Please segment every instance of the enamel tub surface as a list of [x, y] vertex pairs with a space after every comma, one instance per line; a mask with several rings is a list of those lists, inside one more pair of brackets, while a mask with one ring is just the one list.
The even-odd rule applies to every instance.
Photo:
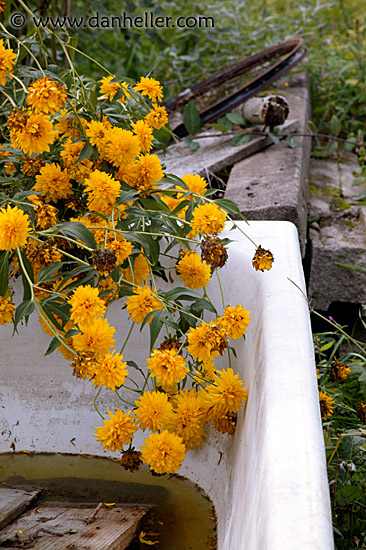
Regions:
[[[237, 429], [233, 438], [219, 433], [208, 427], [204, 444], [197, 450], [189, 451], [179, 473], [201, 487], [211, 499], [216, 509], [219, 550], [332, 550], [333, 542], [329, 497], [312, 340], [307, 302], [298, 287], [305, 291], [296, 227], [288, 222], [236, 222], [259, 246], [270, 249], [276, 259], [270, 272], [256, 272], [251, 264], [255, 248], [237, 229], [225, 233], [233, 242], [229, 246], [229, 261], [220, 272], [226, 305], [241, 305], [250, 311], [251, 320], [245, 339], [233, 341], [238, 356], [234, 364], [248, 390], [247, 406], [239, 413]], [[100, 457], [113, 457], [113, 453], [106, 453], [93, 436], [95, 426], [101, 425], [101, 420], [93, 405], [95, 390], [90, 382], [73, 378], [69, 365], [57, 351], [49, 356], [43, 356], [50, 340], [42, 331], [35, 316], [27, 327], [21, 326], [13, 339], [11, 326], [0, 327], [0, 453], [18, 452], [84, 454]], [[148, 334], [135, 329], [123, 356], [125, 360], [131, 359], [144, 365], [148, 352]], [[117, 302], [108, 309], [108, 319], [117, 328], [116, 339], [122, 341], [127, 314]], [[97, 404], [101, 411], [119, 406], [112, 392], [104, 391]], [[215, 276], [208, 290], [221, 315], [218, 285]], [[23, 475], [22, 471], [8, 469], [0, 461], [0, 482], [10, 475]], [[137, 435], [136, 444], [140, 445], [147, 434]], [[31, 466], [27, 466], [27, 476], [32, 477]]]

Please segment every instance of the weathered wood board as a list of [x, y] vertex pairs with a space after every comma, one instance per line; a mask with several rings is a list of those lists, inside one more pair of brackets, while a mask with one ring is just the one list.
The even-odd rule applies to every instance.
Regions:
[[[97, 512], [95, 506], [56, 505], [45, 502], [33, 508], [19, 517], [12, 523], [0, 531], [0, 545], [12, 543], [14, 548], [25, 547], [34, 550], [123, 550], [130, 544], [136, 533], [140, 522], [151, 508], [145, 507], [125, 507], [121, 506], [105, 507], [100, 507]], [[93, 514], [95, 518], [88, 523]]]
[[18, 517], [23, 511], [27, 509], [36, 497], [40, 494], [40, 490], [32, 490], [28, 491], [19, 489], [15, 489], [2, 486], [4, 487], [0, 487], [0, 529], [4, 528], [8, 524], [14, 519]]

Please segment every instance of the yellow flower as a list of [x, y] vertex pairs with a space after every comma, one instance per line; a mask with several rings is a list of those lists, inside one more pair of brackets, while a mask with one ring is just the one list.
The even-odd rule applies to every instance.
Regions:
[[207, 393], [201, 397], [206, 406], [208, 420], [217, 419], [225, 415], [239, 410], [243, 403], [247, 398], [247, 390], [243, 386], [243, 382], [239, 379], [239, 375], [234, 373], [233, 369], [229, 368], [226, 370], [220, 370], [218, 376], [216, 373], [213, 378], [213, 383], [207, 387]]
[[15, 309], [16, 309], [13, 303], [12, 302], [11, 297], [5, 298], [1, 296], [0, 297], [0, 325], [5, 325], [11, 322], [14, 316]]
[[128, 371], [126, 362], [122, 362], [123, 356], [119, 353], [114, 354], [114, 350], [113, 353], [109, 353], [101, 359], [98, 362], [92, 377], [94, 386], [105, 386], [107, 389], [114, 390], [124, 384]]
[[95, 319], [94, 323], [86, 326], [80, 325], [79, 327], [82, 333], [73, 336], [73, 345], [76, 351], [84, 352], [85, 351], [91, 351], [100, 356], [103, 356], [109, 353], [110, 348], [113, 347], [115, 340], [113, 336], [115, 332], [115, 328], [109, 325], [107, 319]]
[[73, 360], [71, 364], [73, 368], [73, 374], [76, 378], [80, 378], [84, 379], [94, 376], [97, 365], [97, 360], [94, 352], [83, 352], [73, 356]]
[[135, 183], [132, 185], [140, 192], [142, 192], [155, 187], [153, 184], [161, 180], [164, 175], [160, 160], [157, 155], [148, 155], [139, 156], [139, 160], [136, 166], [136, 176]]
[[[208, 185], [208, 182], [203, 178], [197, 174], [188, 174], [190, 175], [185, 175], [181, 178], [187, 186], [189, 190], [200, 195], [204, 195]], [[183, 192], [183, 193], [187, 193], [187, 191], [184, 187], [177, 186], [177, 188]]]
[[[100, 293], [100, 297], [104, 302], [107, 306], [111, 300], [114, 296], [115, 294], [118, 295], [117, 290], [117, 286], [115, 282], [113, 281], [112, 277], [107, 277], [106, 279], [102, 279], [100, 278], [98, 282], [98, 288]], [[104, 295], [102, 294], [107, 293]]]
[[168, 426], [168, 429], [181, 437], [187, 449], [192, 449], [199, 446], [204, 436], [203, 423], [204, 425], [204, 419], [201, 408], [201, 404], [197, 393], [192, 390], [186, 390], [185, 392], [181, 392], [174, 396], [173, 401], [173, 406], [175, 413], [171, 421]]
[[39, 175], [36, 175], [36, 183], [33, 188], [35, 191], [39, 191], [45, 198], [46, 202], [52, 201], [56, 201], [60, 199], [65, 198], [71, 194], [72, 194], [72, 188], [68, 174], [64, 172], [58, 164], [53, 163], [51, 164], [47, 164], [41, 168]]
[[146, 123], [150, 126], [155, 129], [160, 129], [165, 126], [168, 122], [168, 117], [167, 112], [165, 107], [155, 104], [153, 109], [151, 109], [144, 119]]
[[162, 87], [158, 81], [150, 77], [141, 77], [139, 82], [134, 88], [136, 92], [141, 92], [141, 95], [145, 95], [149, 97], [153, 101], [161, 101], [163, 97]]
[[5, 0], [0, 0], [0, 13], [1, 15], [4, 11], [6, 7], [6, 3]]
[[134, 413], [142, 430], [148, 429], [154, 432], [156, 432], [166, 427], [167, 423], [171, 420], [172, 412], [173, 414], [172, 406], [169, 402], [166, 394], [158, 391], [152, 391], [150, 392], [146, 392], [137, 400], [135, 402], [137, 408]]
[[63, 162], [63, 165], [67, 172], [70, 177], [71, 178], [77, 181], [83, 182], [89, 175], [93, 166], [91, 161], [89, 159], [85, 159], [82, 161], [77, 163], [80, 154], [85, 145], [85, 143], [81, 141], [79, 142], [73, 143], [70, 137], [63, 145], [63, 149], [60, 154]]
[[116, 256], [116, 261], [117, 265], [122, 263], [132, 254], [133, 244], [126, 240], [127, 239], [122, 238], [117, 240], [108, 241], [108, 248], [114, 252]]
[[118, 168], [122, 166], [128, 165], [134, 162], [136, 158], [140, 154], [141, 150], [139, 138], [130, 131], [117, 127], [113, 127], [108, 133], [107, 139], [103, 143], [100, 151], [103, 157], [104, 158]]
[[174, 349], [169, 349], [161, 350], [155, 349], [152, 354], [151, 358], [147, 359], [148, 365], [148, 369], [152, 371], [152, 376], [156, 376], [157, 385], [162, 387], [165, 391], [169, 391], [180, 381], [185, 377], [188, 371], [185, 359]]
[[12, 73], [16, 57], [16, 55], [12, 49], [6, 49], [4, 46], [4, 40], [0, 38], [0, 85], [5, 86], [6, 82], [6, 77], [12, 78], [11, 72]]
[[12, 208], [9, 204], [7, 207], [0, 210], [0, 250], [13, 250], [18, 247], [22, 248], [27, 242], [30, 230], [31, 230], [30, 226], [29, 217], [20, 209], [16, 206]]
[[133, 131], [137, 136], [139, 140], [141, 148], [142, 153], [148, 153], [152, 148], [153, 134], [152, 130], [149, 125], [142, 120], [139, 120], [135, 123], [131, 124]]
[[197, 252], [191, 251], [186, 253], [177, 265], [178, 276], [182, 278], [185, 286], [192, 289], [199, 289], [207, 286], [211, 277], [211, 272], [210, 268], [205, 261], [201, 261], [200, 255]]
[[237, 415], [236, 413], [231, 413], [231, 412], [217, 418], [213, 420], [214, 428], [222, 433], [227, 433], [230, 435], [234, 434], [236, 429]]
[[152, 470], [159, 474], [172, 473], [179, 469], [185, 457], [185, 448], [181, 438], [177, 435], [165, 430], [160, 433], [154, 433], [144, 440], [145, 445], [141, 447], [142, 455], [142, 460], [149, 465]]
[[46, 266], [51, 264], [62, 260], [62, 253], [54, 248], [52, 242], [44, 242], [40, 243], [33, 240], [29, 240], [26, 250], [26, 254], [28, 259], [32, 265], [33, 270], [36, 280], [38, 275], [39, 270]]
[[110, 100], [108, 101], [112, 101], [115, 96], [120, 89], [123, 89], [124, 95], [121, 99], [117, 100], [122, 103], [128, 99], [130, 95], [128, 91], [128, 87], [126, 82], [118, 83], [120, 82], [110, 82], [116, 78], [114, 74], [107, 77], [103, 77], [100, 81], [101, 83], [100, 92]]
[[187, 350], [194, 358], [200, 361], [211, 360], [215, 357], [223, 354], [227, 346], [226, 331], [213, 321], [208, 324], [203, 321], [201, 326], [195, 328], [191, 328], [187, 335], [188, 343]]
[[69, 300], [69, 303], [71, 307], [70, 312], [70, 317], [74, 323], [86, 326], [93, 323], [97, 317], [103, 316], [105, 311], [105, 303], [99, 296], [99, 292], [97, 288], [94, 288], [90, 285], [76, 287], [77, 288]]
[[271, 269], [274, 258], [272, 254], [269, 250], [264, 249], [259, 245], [257, 249], [253, 258], [252, 263], [253, 267], [258, 271], [258, 270], [262, 271]]
[[[57, 117], [55, 128], [60, 136], [72, 138], [71, 142], [81, 136], [81, 130], [86, 127], [87, 123], [85, 119], [80, 116], [80, 114], [76, 115], [72, 110], [61, 109]], [[85, 145], [84, 142], [78, 142], [83, 146]]]
[[[127, 300], [127, 309], [132, 320], [140, 325], [148, 313], [158, 310], [162, 308], [162, 303], [158, 299], [153, 296], [149, 287], [145, 286], [142, 288], [138, 288], [134, 290], [134, 295], [130, 296]], [[150, 323], [152, 319], [152, 315], [147, 322]]]
[[44, 165], [45, 164], [43, 160], [38, 157], [26, 157], [22, 162], [21, 169], [22, 173], [26, 175], [33, 176], [33, 177], [37, 174], [38, 174], [40, 170]]
[[124, 279], [137, 285], [140, 286], [144, 283], [143, 282], [148, 280], [150, 272], [148, 264], [146, 259], [143, 254], [139, 254], [134, 260], [133, 267], [133, 273], [131, 270], [130, 266], [121, 269], [121, 274]]
[[41, 112], [53, 114], [58, 111], [63, 107], [66, 101], [66, 87], [59, 82], [53, 81], [47, 77], [43, 77], [33, 83], [28, 87], [27, 104], [37, 113]]
[[123, 446], [129, 444], [138, 428], [138, 426], [130, 416], [131, 411], [125, 413], [121, 410], [115, 408], [115, 414], [107, 410], [109, 414], [110, 420], [103, 420], [104, 426], [95, 428], [97, 433], [94, 435], [102, 445], [105, 448], [111, 451], [117, 450], [122, 452]]
[[334, 399], [325, 392], [319, 390], [319, 399], [321, 415], [322, 420], [326, 420], [329, 415], [330, 417], [333, 413], [334, 405]]
[[50, 228], [56, 225], [57, 221], [58, 209], [50, 205], [41, 203], [41, 204], [37, 206], [35, 218], [36, 228], [41, 230]]
[[224, 229], [226, 220], [226, 215], [216, 204], [206, 203], [195, 208], [193, 212], [193, 218], [191, 224], [192, 229], [191, 234], [195, 236], [199, 232], [204, 233], [207, 235], [211, 235], [219, 233]]
[[224, 328], [226, 332], [229, 339], [236, 339], [241, 338], [244, 334], [251, 320], [249, 316], [249, 311], [244, 309], [241, 305], [237, 305], [239, 306], [233, 307], [227, 306], [224, 312], [223, 316], [217, 319], [217, 323]]
[[134, 161], [133, 163], [124, 165], [118, 168], [115, 172], [115, 177], [122, 181], [123, 181], [132, 187], [135, 187], [138, 171], [137, 166], [137, 162]]
[[116, 199], [120, 193], [120, 183], [107, 173], [97, 170], [90, 173], [89, 178], [85, 180], [85, 190], [88, 194], [88, 206], [90, 210], [94, 210], [103, 214], [109, 215], [116, 204]]
[[15, 143], [13, 145], [20, 148], [25, 153], [33, 154], [32, 153], [40, 154], [50, 151], [50, 146], [55, 140], [57, 136], [57, 131], [53, 128], [53, 124], [49, 116], [42, 113], [31, 114], [27, 117], [27, 121], [24, 128], [16, 137]]
[[90, 141], [91, 145], [95, 146], [99, 149], [103, 145], [105, 140], [107, 137], [110, 130], [110, 126], [109, 126], [103, 122], [99, 121], [92, 120], [87, 124], [87, 128], [85, 132]]

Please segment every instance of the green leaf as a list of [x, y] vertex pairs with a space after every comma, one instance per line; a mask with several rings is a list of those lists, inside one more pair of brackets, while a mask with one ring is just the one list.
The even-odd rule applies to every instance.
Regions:
[[164, 312], [164, 310], [160, 310], [156, 312], [151, 312], [155, 314], [150, 324], [150, 349], [152, 350], [156, 340], [160, 332], [163, 325], [163, 320], [161, 319], [162, 315]]
[[344, 145], [345, 149], [349, 152], [353, 152], [354, 148], [355, 149], [357, 142], [357, 138], [353, 137], [348, 138], [348, 141], [354, 141], [354, 145], [351, 143], [345, 143]]
[[275, 145], [280, 145], [280, 139], [272, 133], [270, 132], [268, 132], [268, 135]]
[[[52, 301], [53, 302], [49, 301], [45, 304], [43, 304], [43, 308], [46, 313], [46, 314], [52, 321], [54, 324], [54, 319], [52, 315], [51, 317], [51, 312], [58, 316], [60, 318], [65, 321], [69, 321], [69, 307], [66, 303], [62, 304], [58, 302]], [[61, 329], [63, 328], [61, 327], [57, 327]]]
[[4, 297], [8, 289], [9, 267], [9, 251], [7, 250], [0, 253], [0, 296]]
[[193, 303], [191, 305], [191, 311], [194, 315], [199, 316], [205, 310], [211, 311], [217, 315], [217, 311], [211, 302], [202, 298], [197, 300]]
[[183, 116], [184, 124], [186, 128], [190, 135], [194, 135], [200, 130], [201, 126], [201, 119], [198, 111], [196, 107], [193, 102], [189, 102], [185, 107], [183, 112]]
[[326, 148], [326, 152], [329, 154], [331, 154], [337, 151], [339, 143], [333, 140], [331, 142], [330, 140]]
[[288, 135], [287, 138], [287, 142], [290, 148], [295, 148], [299, 145], [299, 141], [293, 136], [292, 135]]
[[49, 355], [58, 348], [61, 344], [60, 340], [58, 338], [54, 337], [51, 341], [44, 355], [46, 356]]
[[309, 119], [308, 124], [309, 130], [314, 134], [318, 133], [317, 132], [317, 129], [315, 124], [310, 120]]
[[336, 137], [338, 136], [341, 130], [341, 123], [337, 116], [335, 115], [333, 115], [331, 119], [331, 128], [332, 134]]
[[97, 249], [97, 244], [95, 240], [94, 236], [82, 223], [78, 222], [66, 222], [59, 226], [58, 227], [59, 232], [64, 235], [75, 239], [79, 239], [89, 247], [93, 249]]
[[129, 202], [133, 202], [139, 197], [139, 193], [135, 190], [133, 189], [129, 189], [131, 190], [122, 190], [120, 194], [120, 196], [118, 200], [118, 204], [128, 203]]
[[[34, 276], [32, 267], [28, 259], [24, 253], [17, 248], [17, 255], [19, 260], [19, 264], [21, 268], [23, 287], [24, 290], [23, 295], [23, 300], [30, 300], [32, 296], [32, 290], [28, 280], [28, 278], [34, 283]], [[22, 263], [28, 275], [27, 277], [22, 268]]]
[[[55, 275], [55, 271], [56, 273], [66, 262], [56, 262], [55, 262], [41, 269], [38, 274], [38, 284], [58, 279], [60, 276], [60, 274]], [[67, 262], [68, 263], [74, 263], [72, 262]]]
[[78, 43], [78, 39], [77, 35], [73, 36], [74, 37], [69, 38], [69, 45], [73, 47], [69, 48], [69, 54], [72, 61], [74, 61], [76, 51], [72, 48], [76, 48]]
[[16, 309], [15, 313], [14, 322], [15, 327], [17, 326], [21, 318], [25, 317], [27, 320], [29, 316], [35, 309], [35, 304], [33, 301], [29, 300], [24, 300], [24, 301], [20, 303]]
[[239, 208], [237, 204], [234, 202], [228, 199], [217, 199], [215, 202], [218, 206], [227, 212], [227, 213], [241, 216], [241, 213]]
[[247, 134], [240, 134], [233, 137], [232, 142], [234, 146], [238, 146], [243, 145], [250, 142], [252, 138], [253, 137]]
[[196, 142], [192, 141], [192, 139], [188, 136], [187, 135], [184, 139], [184, 141], [189, 148], [193, 151], [195, 151], [199, 149], [200, 148], [200, 144]]
[[82, 150], [81, 151], [77, 160], [75, 163], [75, 165], [84, 160], [89, 158], [92, 154], [94, 150], [90, 143], [88, 142], [86, 142]]
[[195, 294], [188, 293], [187, 289], [183, 287], [177, 287], [169, 291], [164, 295], [164, 299], [168, 301], [182, 300], [193, 301], [199, 299], [200, 297], [199, 295]]
[[234, 112], [230, 112], [226, 114], [227, 119], [232, 123], [235, 124], [246, 124], [246, 122], [242, 115], [239, 114]]

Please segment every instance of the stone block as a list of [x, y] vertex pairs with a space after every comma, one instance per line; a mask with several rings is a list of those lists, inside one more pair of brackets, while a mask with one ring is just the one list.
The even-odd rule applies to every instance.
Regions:
[[314, 308], [326, 310], [332, 302], [338, 301], [356, 303], [366, 303], [366, 297], [365, 272], [359, 270], [341, 266], [340, 264], [366, 268], [366, 206], [360, 205], [354, 198], [361, 193], [358, 187], [353, 186], [354, 174], [358, 167], [356, 158], [351, 155], [344, 155], [342, 159], [312, 159], [309, 177], [310, 198], [309, 205], [309, 217], [311, 222], [309, 231], [310, 269], [308, 294]]

